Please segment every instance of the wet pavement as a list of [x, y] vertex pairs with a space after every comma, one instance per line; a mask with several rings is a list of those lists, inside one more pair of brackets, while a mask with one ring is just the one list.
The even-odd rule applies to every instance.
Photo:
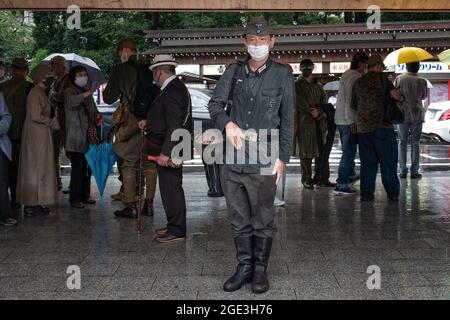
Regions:
[[[118, 181], [114, 178], [109, 180], [106, 196], [101, 208], [99, 204], [83, 210], [70, 209], [66, 195], [62, 196], [61, 203], [49, 217], [19, 218], [21, 224], [14, 228], [0, 228], [0, 299], [450, 299], [450, 191], [448, 187], [450, 173], [428, 172], [421, 181], [402, 180], [400, 203], [388, 202], [378, 177], [376, 200], [372, 203], [361, 203], [358, 196], [335, 196], [330, 189], [303, 190], [299, 182], [299, 175], [289, 173], [287, 181], [286, 207], [277, 209], [277, 222], [279, 230], [275, 239], [269, 267], [271, 290], [263, 295], [252, 295], [249, 285], [236, 293], [224, 293], [220, 287], [235, 268], [234, 250], [224, 199], [210, 199], [205, 196], [207, 189], [204, 175], [197, 173], [186, 173], [184, 180], [188, 211], [188, 236], [186, 241], [173, 244], [159, 244], [152, 240], [154, 230], [165, 225], [165, 217], [159, 195], [155, 203], [155, 218], [144, 217], [144, 232], [138, 236], [135, 221], [115, 219], [111, 213], [121, 205], [109, 201], [110, 194], [118, 190]], [[81, 275], [81, 290], [69, 290], [67, 268], [72, 265], [80, 266]], [[367, 267], [376, 265], [381, 273], [381, 289], [369, 290], [367, 284], [369, 276]], [[63, 184], [69, 184], [66, 177]], [[99, 198], [95, 190], [93, 196]]]

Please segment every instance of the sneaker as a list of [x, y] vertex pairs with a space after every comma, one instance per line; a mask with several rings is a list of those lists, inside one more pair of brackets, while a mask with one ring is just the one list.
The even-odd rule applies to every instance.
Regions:
[[310, 189], [310, 190], [314, 189], [314, 184], [313, 186], [312, 182], [305, 182], [303, 183], [302, 183], [305, 189]]
[[360, 199], [361, 202], [369, 202], [374, 200], [374, 196], [368, 197], [363, 197], [363, 195]]
[[285, 206], [286, 202], [282, 200], [277, 197], [275, 197], [274, 204], [275, 207], [281, 207]]
[[12, 227], [17, 225], [17, 221], [15, 219], [9, 218], [5, 220], [0, 220], [0, 225], [2, 225], [8, 227]]
[[340, 195], [346, 195], [355, 194], [356, 192], [356, 190], [350, 187], [344, 188], [336, 186], [334, 193]]
[[158, 229], [155, 230], [155, 234], [158, 236], [164, 235], [168, 233], [168, 228], [166, 227]]
[[407, 177], [407, 174], [405, 173], [401, 173], [400, 175], [399, 173], [399, 178], [404, 179], [408, 178]]
[[411, 174], [410, 178], [413, 179], [420, 179], [422, 178], [422, 174], [418, 173], [414, 173], [416, 174]]
[[160, 243], [169, 243], [181, 241], [186, 239], [186, 237], [184, 236], [178, 236], [172, 235], [168, 233], [167, 234], [159, 237], [156, 237], [155, 240]]
[[137, 219], [138, 217], [136, 205], [133, 202], [132, 204], [128, 204], [124, 209], [115, 211], [114, 214], [116, 217], [120, 218]]
[[352, 186], [357, 183], [360, 179], [360, 175], [358, 174], [357, 174], [354, 176], [349, 178], [348, 183], [351, 187]]

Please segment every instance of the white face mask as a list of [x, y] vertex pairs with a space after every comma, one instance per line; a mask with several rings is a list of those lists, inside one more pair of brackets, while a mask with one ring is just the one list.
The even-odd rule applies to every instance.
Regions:
[[269, 54], [269, 45], [259, 45], [261, 46], [248, 45], [248, 49], [247, 50], [251, 57], [253, 59], [256, 61], [261, 61], [265, 59]]
[[83, 88], [87, 85], [88, 81], [88, 77], [77, 77], [75, 80], [75, 84], [79, 87]]

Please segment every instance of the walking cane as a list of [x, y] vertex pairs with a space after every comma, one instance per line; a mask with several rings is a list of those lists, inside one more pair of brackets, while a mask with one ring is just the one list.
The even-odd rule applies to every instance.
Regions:
[[144, 144], [145, 134], [144, 130], [141, 130], [141, 141], [140, 152], [139, 167], [138, 180], [139, 178], [138, 187], [138, 199], [137, 212], [138, 216], [137, 227], [138, 234], [142, 233], [142, 211], [143, 207], [142, 194], [143, 193], [142, 188], [142, 174], [143, 168]]

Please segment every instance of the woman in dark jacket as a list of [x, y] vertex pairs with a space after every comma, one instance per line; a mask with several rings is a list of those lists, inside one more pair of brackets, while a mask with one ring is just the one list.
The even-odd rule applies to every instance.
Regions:
[[65, 109], [66, 131], [66, 143], [65, 148], [70, 158], [71, 162], [70, 202], [72, 207], [78, 209], [84, 208], [84, 204], [95, 204], [95, 201], [90, 199], [90, 187], [91, 175], [85, 156], [90, 144], [99, 141], [91, 141], [96, 138], [89, 134], [98, 123], [99, 117], [99, 113], [92, 96], [97, 88], [96, 82], [92, 84], [90, 89], [86, 89], [89, 82], [87, 71], [83, 66], [76, 66], [71, 69], [69, 73], [70, 86], [65, 90], [64, 95], [65, 101], [64, 105]]

